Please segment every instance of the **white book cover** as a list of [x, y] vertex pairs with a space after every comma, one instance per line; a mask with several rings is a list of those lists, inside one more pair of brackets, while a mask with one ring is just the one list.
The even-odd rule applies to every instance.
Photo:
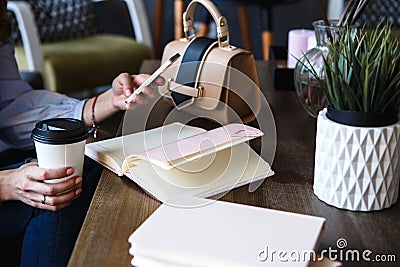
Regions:
[[163, 204], [128, 238], [131, 245], [130, 253], [133, 257], [132, 264], [139, 267], [148, 266], [158, 266], [162, 267], [177, 266], [216, 266], [220, 267], [259, 266], [308, 266], [311, 252], [316, 248], [325, 222], [323, 218], [237, 204], [220, 201], [214, 201], [194, 198], [194, 202], [202, 204], [196, 207], [193, 203], [182, 208]]

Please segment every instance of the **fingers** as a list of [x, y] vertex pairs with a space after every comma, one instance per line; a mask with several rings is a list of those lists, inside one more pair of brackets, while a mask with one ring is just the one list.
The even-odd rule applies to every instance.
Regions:
[[127, 73], [122, 73], [114, 80], [113, 84], [113, 88], [118, 90], [122, 90], [123, 94], [127, 97], [128, 97], [133, 93], [134, 89], [138, 88], [147, 78], [149, 76], [144, 74], [138, 75], [130, 75]]
[[[31, 162], [11, 171], [10, 176], [14, 179], [10, 179], [6, 184], [10, 187], [8, 198], [10, 200], [19, 200], [34, 207], [50, 210], [58, 210], [71, 204], [74, 199], [81, 194], [82, 190], [80, 186], [82, 182], [82, 177], [78, 176], [69, 178], [74, 173], [74, 169], [70, 167], [65, 167], [54, 169], [46, 169], [38, 167], [36, 162]], [[63, 178], [67, 180], [57, 183], [46, 183], [46, 181], [50, 181], [53, 179], [59, 179], [63, 180]]]
[[74, 173], [74, 169], [70, 167], [64, 167], [53, 169], [49, 169], [39, 168], [37, 162], [32, 162], [27, 164], [22, 168], [22, 169], [25, 176], [31, 179], [38, 180], [45, 180], [58, 179], [72, 175]]
[[30, 192], [36, 192], [43, 195], [54, 196], [52, 195], [57, 195], [70, 190], [80, 185], [82, 181], [82, 177], [77, 176], [79, 177], [74, 177], [67, 180], [63, 182], [51, 184], [50, 183], [46, 183], [38, 182], [33, 180], [25, 182], [20, 189], [21, 191]]
[[[122, 88], [122, 89], [124, 93], [127, 97], [131, 95], [135, 89], [136, 89], [147, 80], [150, 76], [151, 75], [145, 74], [134, 75], [130, 75], [127, 73], [122, 73], [115, 79], [116, 83], [115, 86], [118, 87]], [[165, 84], [165, 79], [162, 77], [157, 77], [156, 80], [151, 84], [157, 86]], [[145, 87], [143, 91], [146, 94], [150, 94], [153, 90], [149, 87]]]
[[153, 82], [153, 83], [158, 86], [161, 86], [165, 84], [165, 80], [164, 77], [160, 76]]
[[21, 196], [24, 196], [21, 200], [27, 204], [32, 206], [38, 208], [55, 211], [66, 207], [71, 204], [73, 200], [79, 196], [82, 192], [82, 189], [79, 187], [74, 187], [73, 189], [58, 195], [47, 195], [32, 191], [25, 192], [25, 191], [20, 192]]
[[[139, 88], [150, 76], [149, 74], [130, 75], [127, 73], [121, 73], [113, 82], [113, 92], [116, 97], [113, 101], [115, 106], [119, 107], [120, 109], [127, 110], [135, 108], [137, 105], [141, 105], [147, 103], [147, 97], [153, 98], [155, 97], [155, 93], [154, 89], [149, 86], [144, 87], [142, 93], [135, 95], [130, 103], [126, 103], [125, 101], [127, 97], [131, 96], [133, 92]], [[162, 77], [158, 77], [150, 84], [156, 86], [165, 84], [165, 79]]]
[[[36, 163], [29, 163], [24, 165], [19, 169], [22, 173], [21, 178], [21, 182], [17, 183], [16, 186], [18, 190], [26, 192], [36, 192], [40, 194], [50, 195], [57, 195], [63, 192], [69, 191], [78, 185], [80, 185], [82, 181], [82, 177], [78, 176], [67, 179], [67, 177], [74, 173], [74, 169], [70, 167], [63, 167], [55, 169], [46, 169], [38, 167]], [[54, 179], [62, 179], [63, 177], [67, 180], [57, 183], [45, 183], [45, 181], [50, 181]]]
[[133, 91], [134, 85], [131, 76], [127, 73], [121, 73], [120, 75], [115, 78], [112, 84], [113, 89], [118, 90], [122, 90], [122, 91], [125, 95], [127, 98]]
[[42, 194], [35, 192], [26, 192], [26, 203], [34, 207], [49, 210], [56, 211], [66, 207], [70, 205], [74, 199], [78, 197], [82, 192], [82, 188], [78, 187], [73, 188], [73, 189], [58, 195], [50, 195]]

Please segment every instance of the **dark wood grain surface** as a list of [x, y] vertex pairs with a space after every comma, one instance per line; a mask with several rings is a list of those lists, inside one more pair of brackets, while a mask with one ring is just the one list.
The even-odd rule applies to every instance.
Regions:
[[[269, 102], [274, 115], [277, 129], [277, 151], [272, 167], [276, 174], [264, 181], [263, 185], [253, 193], [249, 193], [247, 186], [238, 188], [225, 195], [222, 200], [268, 208], [324, 217], [326, 221], [325, 229], [318, 248], [319, 252], [337, 249], [336, 243], [339, 238], [344, 238], [347, 242], [347, 250], [357, 250], [360, 254], [360, 261], [354, 260], [348, 255], [349, 261], [343, 256], [344, 266], [400, 266], [400, 206], [397, 204], [388, 209], [374, 212], [355, 212], [338, 209], [328, 205], [318, 199], [313, 193], [313, 175], [315, 140], [316, 120], [308, 116], [302, 109], [293, 91], [276, 91], [272, 88], [273, 78], [269, 62], [257, 62], [261, 87]], [[128, 252], [130, 246], [127, 240], [129, 236], [161, 203], [151, 197], [135, 184], [126, 178], [120, 178], [109, 171], [104, 170], [91, 205], [70, 260], [69, 266], [130, 266], [131, 257]], [[388, 262], [384, 263], [375, 261], [367, 262], [362, 259], [362, 251], [369, 249], [372, 253], [369, 257], [373, 260], [376, 255], [395, 255], [397, 262]], [[147, 62], [147, 68], [155, 67], [155, 62]], [[339, 253], [332, 252], [332, 256], [340, 257]]]

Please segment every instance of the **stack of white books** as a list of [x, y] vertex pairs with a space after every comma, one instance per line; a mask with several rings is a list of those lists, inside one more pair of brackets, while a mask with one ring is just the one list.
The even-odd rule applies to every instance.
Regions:
[[149, 266], [155, 267], [198, 266], [238, 267], [243, 266], [308, 266], [309, 260], [314, 258], [313, 254], [324, 226], [325, 219], [317, 217], [243, 205], [219, 201], [194, 198], [187, 198], [172, 203], [186, 203], [180, 207], [169, 204], [162, 204], [128, 239], [131, 245], [129, 252], [133, 257], [131, 264], [138, 267]]

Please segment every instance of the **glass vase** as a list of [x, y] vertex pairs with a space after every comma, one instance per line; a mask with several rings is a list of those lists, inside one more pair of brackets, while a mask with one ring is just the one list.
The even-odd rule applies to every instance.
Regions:
[[309, 50], [298, 60], [294, 70], [294, 82], [297, 95], [303, 107], [312, 117], [316, 118], [320, 110], [322, 110], [326, 105], [326, 100], [318, 82], [309, 69], [313, 68], [323, 80], [324, 58], [328, 57], [328, 49], [326, 45], [331, 43], [338, 39], [342, 27], [338, 26], [338, 20], [330, 20], [329, 25], [325, 25], [323, 20], [319, 20], [312, 23], [314, 30], [317, 43], [316, 47]]

